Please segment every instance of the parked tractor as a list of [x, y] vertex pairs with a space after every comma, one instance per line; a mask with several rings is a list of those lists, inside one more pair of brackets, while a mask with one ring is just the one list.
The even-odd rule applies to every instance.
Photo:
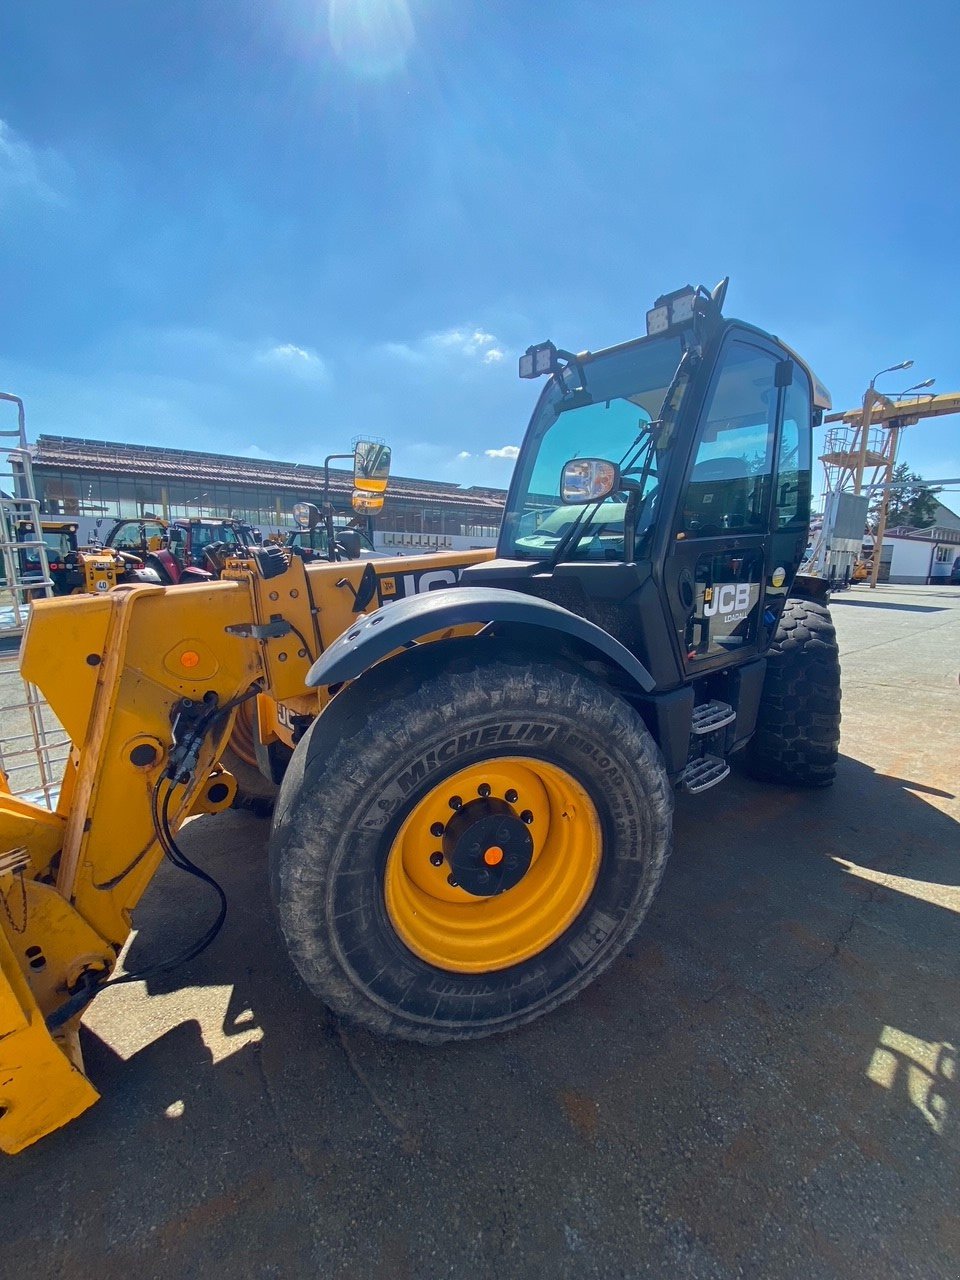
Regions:
[[[160, 578], [138, 555], [117, 549], [97, 547], [82, 547], [78, 546], [78, 522], [44, 517], [40, 522], [42, 537], [46, 545], [48, 562], [55, 595], [102, 592], [120, 584], [160, 584]], [[42, 583], [43, 571], [39, 550], [30, 546], [32, 527], [31, 521], [20, 521], [17, 528], [17, 542], [26, 543], [18, 552], [21, 581], [29, 585], [32, 579]]]
[[114, 524], [104, 539], [104, 548], [133, 548], [145, 558], [147, 566], [155, 572], [161, 585], [186, 585], [209, 581], [219, 576], [226, 556], [234, 554], [238, 547], [260, 544], [259, 533], [246, 523], [237, 520], [208, 518], [180, 519], [169, 522], [156, 517], [140, 519], [123, 519]]
[[237, 783], [220, 762], [239, 708], [250, 706], [253, 753], [268, 783], [279, 784], [270, 845], [270, 884], [281, 936], [306, 985], [338, 1015], [376, 1033], [430, 1043], [474, 1039], [518, 1027], [566, 1002], [612, 964], [643, 923], [669, 855], [675, 791], [702, 794], [725, 779], [736, 754], [753, 775], [781, 785], [827, 787], [836, 775], [841, 674], [823, 582], [798, 574], [809, 521], [812, 429], [830, 398], [804, 361], [771, 333], [721, 315], [726, 281], [712, 292], [688, 287], [657, 299], [642, 337], [601, 351], [573, 353], [543, 342], [520, 358], [522, 378], [547, 377], [517, 460], [495, 557], [483, 552], [378, 561], [308, 562], [277, 547], [237, 547], [217, 580], [184, 591], [139, 589], [41, 603], [33, 609], [21, 656], [23, 675], [41, 688], [75, 744], [56, 814], [0, 793], [0, 889], [11, 908], [0, 922], [0, 1147], [13, 1152], [79, 1114], [98, 1097], [83, 1069], [76, 1034], [84, 1009], [108, 984], [138, 976], [113, 974], [135, 907], [163, 856], [218, 890], [218, 917], [191, 949], [160, 966], [168, 970], [211, 943], [226, 908], [213, 865], [197, 869], [176, 840], [185, 819], [229, 806]]

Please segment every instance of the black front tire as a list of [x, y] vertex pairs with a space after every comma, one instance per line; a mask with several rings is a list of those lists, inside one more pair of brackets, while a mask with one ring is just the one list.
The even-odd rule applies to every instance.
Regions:
[[837, 638], [828, 607], [813, 601], [792, 597], [787, 599], [768, 658], [755, 733], [744, 751], [744, 764], [750, 774], [760, 780], [811, 788], [831, 786], [835, 778], [840, 736], [841, 679]]
[[[271, 887], [287, 949], [305, 982], [335, 1013], [378, 1034], [429, 1043], [472, 1039], [521, 1026], [571, 998], [609, 965], [638, 929], [661, 877], [671, 842], [672, 794], [660, 754], [638, 714], [604, 685], [579, 671], [521, 655], [479, 656], [485, 642], [452, 641], [419, 647], [370, 670], [334, 699], [298, 745], [279, 792], [271, 844]], [[384, 902], [384, 874], [394, 836], [419, 800], [447, 776], [479, 761], [520, 754], [547, 760], [573, 774], [596, 806], [602, 832], [600, 869], [591, 895], [565, 932], [529, 960], [500, 969], [471, 974], [434, 967], [407, 948], [392, 925]], [[536, 745], [531, 747], [530, 725], [539, 727]]]

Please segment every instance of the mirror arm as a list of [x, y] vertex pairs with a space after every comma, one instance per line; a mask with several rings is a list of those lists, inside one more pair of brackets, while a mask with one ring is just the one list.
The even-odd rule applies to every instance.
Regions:
[[328, 558], [332, 563], [338, 559], [334, 546], [334, 528], [332, 508], [329, 497], [329, 489], [330, 477], [329, 470], [330, 462], [334, 460], [352, 459], [354, 454], [341, 454], [327, 455], [324, 461], [324, 496], [323, 500], [328, 542]]
[[624, 559], [626, 564], [632, 564], [635, 560], [637, 512], [642, 491], [641, 487], [634, 483], [624, 485], [630, 490], [624, 514]]

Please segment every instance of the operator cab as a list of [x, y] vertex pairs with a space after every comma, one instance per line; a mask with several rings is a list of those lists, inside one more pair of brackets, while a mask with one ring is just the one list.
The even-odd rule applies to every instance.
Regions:
[[548, 376], [517, 460], [494, 561], [471, 567], [461, 576], [463, 585], [507, 587], [553, 601], [601, 626], [640, 658], [662, 692], [765, 653], [806, 547], [810, 509], [812, 428], [831, 400], [804, 362], [774, 336], [721, 315], [726, 281], [712, 293], [688, 287], [660, 299], [648, 315], [647, 336], [599, 352], [567, 353], [547, 343], [529, 349], [520, 362], [521, 377]]
[[[285, 546], [306, 561], [329, 560], [329, 539], [325, 524], [317, 524], [310, 528], [299, 528], [288, 533], [285, 542]], [[335, 525], [335, 543], [345, 550], [343, 558], [349, 559], [364, 558], [374, 558], [378, 556], [367, 532], [339, 520]], [[350, 555], [355, 549], [358, 554]]]

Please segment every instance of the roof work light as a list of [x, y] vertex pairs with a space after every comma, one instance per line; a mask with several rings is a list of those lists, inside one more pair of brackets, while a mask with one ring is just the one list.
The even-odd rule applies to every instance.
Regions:
[[697, 292], [689, 285], [671, 293], [664, 295], [657, 299], [654, 308], [647, 312], [646, 319], [647, 336], [653, 336], [666, 332], [671, 328], [691, 323], [694, 317], [694, 303]]
[[561, 367], [558, 355], [558, 350], [552, 342], [548, 341], [528, 347], [527, 351], [519, 358], [519, 376], [523, 379], [531, 379], [555, 372]]

